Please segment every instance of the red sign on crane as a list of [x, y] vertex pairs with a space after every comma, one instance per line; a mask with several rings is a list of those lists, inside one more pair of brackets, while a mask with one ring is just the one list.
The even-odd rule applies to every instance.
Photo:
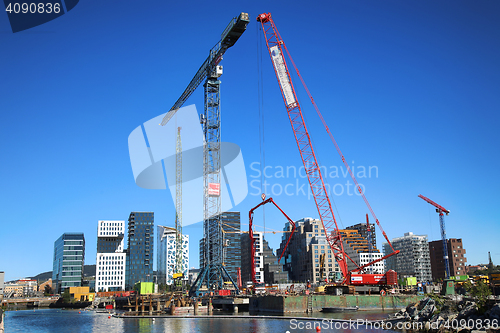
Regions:
[[208, 186], [208, 195], [213, 196], [220, 196], [220, 184], [218, 183], [209, 183]]

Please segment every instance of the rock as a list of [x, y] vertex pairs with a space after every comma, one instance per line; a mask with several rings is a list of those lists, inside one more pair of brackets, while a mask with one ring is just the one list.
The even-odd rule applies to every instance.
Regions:
[[496, 319], [496, 320], [500, 321], [500, 304], [495, 304], [492, 308], [488, 310], [486, 314], [488, 319], [492, 320]]
[[466, 319], [472, 315], [477, 313], [477, 307], [476, 303], [468, 301], [464, 304], [457, 318], [458, 320], [465, 319]]
[[406, 310], [407, 314], [411, 317], [414, 317], [418, 311], [417, 308], [418, 307], [413, 306], [412, 307], [408, 307]]
[[432, 316], [437, 309], [434, 304], [428, 304], [420, 313], [420, 321], [428, 321]]

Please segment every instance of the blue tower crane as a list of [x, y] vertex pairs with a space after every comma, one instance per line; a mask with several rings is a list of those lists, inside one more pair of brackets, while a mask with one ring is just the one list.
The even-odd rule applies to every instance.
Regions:
[[234, 17], [222, 33], [221, 38], [210, 51], [208, 56], [196, 73], [187, 87], [162, 120], [161, 125], [165, 125], [182, 106], [201, 83], [205, 79], [204, 90], [205, 95], [204, 102], [204, 113], [200, 118], [205, 138], [203, 152], [204, 216], [203, 227], [204, 233], [202, 255], [200, 259], [200, 274], [190, 290], [190, 296], [199, 296], [201, 287], [205, 286], [207, 291], [223, 289], [226, 281], [233, 285], [237, 293], [239, 293], [238, 287], [227, 271], [224, 266], [225, 259], [224, 254], [223, 233], [221, 220], [220, 171], [220, 146], [221, 142], [220, 121], [220, 82], [219, 78], [222, 74], [222, 68], [219, 64], [225, 52], [232, 47], [244, 32], [249, 21], [249, 14], [241, 13], [238, 17]]
[[443, 256], [445, 269], [445, 278], [446, 280], [450, 278], [450, 272], [448, 256], [447, 240], [445, 226], [444, 218], [444, 214], [449, 215], [450, 211], [426, 197], [420, 194], [417, 196], [422, 199], [435, 207], [436, 207], [436, 212], [439, 213], [440, 224], [442, 241], [443, 252]]

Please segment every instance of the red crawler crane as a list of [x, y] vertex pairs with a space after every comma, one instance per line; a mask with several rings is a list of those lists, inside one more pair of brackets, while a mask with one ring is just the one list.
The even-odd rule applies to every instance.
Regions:
[[[344, 283], [352, 284], [351, 273], [361, 272], [364, 268], [400, 252], [393, 250], [392, 245], [374, 213], [352, 172], [333, 137], [289, 53], [269, 13], [264, 13], [257, 16], [257, 21], [261, 23], [267, 46], [273, 65], [297, 144], [300, 153], [317, 209], [325, 231], [326, 238], [344, 277]], [[287, 64], [284, 55], [285, 51], [291, 60], [294, 68], [306, 90], [306, 91], [348, 171], [356, 185], [356, 188], [361, 195], [385, 238], [393, 251], [392, 253], [362, 266], [358, 266], [352, 271], [348, 271], [347, 259], [354, 261], [346, 255], [343, 246], [342, 239], [332, 208], [324, 182], [304, 119]], [[380, 284], [378, 283], [365, 283], [369, 284]]]

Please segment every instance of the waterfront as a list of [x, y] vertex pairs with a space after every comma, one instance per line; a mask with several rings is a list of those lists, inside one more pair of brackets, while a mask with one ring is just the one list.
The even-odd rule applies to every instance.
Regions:
[[[6, 311], [5, 316], [5, 332], [28, 332], [32, 333], [67, 332], [76, 332], [80, 333], [93, 332], [120, 333], [125, 332], [155, 333], [164, 332], [180, 332], [187, 333], [191, 332], [246, 333], [273, 332], [315, 332], [313, 322], [299, 319], [294, 321], [295, 316], [287, 316], [282, 319], [257, 316], [251, 318], [243, 317], [249, 313], [242, 313], [241, 316], [236, 315], [232, 318], [220, 318], [216, 315], [210, 318], [158, 318], [154, 320], [147, 318], [126, 318], [126, 319], [111, 317], [106, 313], [97, 313], [93, 311], [86, 311], [55, 309], [38, 309], [32, 310]], [[336, 319], [357, 319], [378, 320], [386, 317], [389, 312], [373, 311], [360, 311], [356, 313], [344, 313], [330, 314], [314, 313], [313, 317]], [[383, 332], [379, 329], [354, 329], [336, 330], [333, 325], [328, 328], [323, 327], [322, 332]], [[297, 314], [296, 317], [304, 317], [304, 314]], [[384, 330], [384, 332], [396, 332], [389, 330]], [[326, 322], [319, 322], [326, 326]]]

